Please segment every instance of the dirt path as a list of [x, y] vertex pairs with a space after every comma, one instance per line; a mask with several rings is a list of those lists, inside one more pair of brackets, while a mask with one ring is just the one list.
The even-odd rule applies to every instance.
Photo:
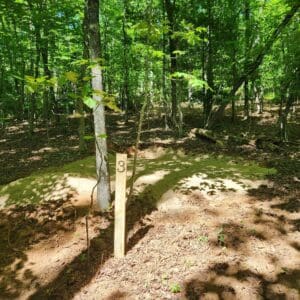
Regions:
[[[164, 194], [157, 210], [143, 220], [143, 226], [148, 228], [147, 232], [133, 248], [129, 250], [125, 258], [120, 260], [110, 258], [97, 272], [93, 280], [78, 293], [74, 299], [90, 299], [229, 299], [299, 299], [299, 269], [300, 265], [299, 244], [300, 236], [292, 222], [299, 217], [299, 213], [289, 213], [272, 207], [281, 201], [277, 198], [270, 198], [268, 202], [262, 202], [248, 194], [248, 189], [255, 189], [262, 184], [267, 188], [268, 182], [259, 182], [243, 181], [239, 183], [229, 180], [208, 180], [199, 175], [184, 180], [177, 191], [171, 190]], [[220, 189], [213, 196], [210, 190], [211, 183]], [[195, 188], [198, 184], [203, 187], [201, 191]], [[226, 191], [220, 191], [221, 186], [226, 188]]]
[[[123, 260], [112, 259], [113, 223], [113, 214], [92, 215], [89, 221], [90, 247], [86, 251], [85, 228], [85, 216], [90, 199], [90, 192], [96, 180], [89, 178], [94, 171], [94, 160], [89, 158], [43, 173], [37, 173], [13, 183], [4, 188], [0, 197], [0, 299], [147, 299], [299, 299], [300, 258], [299, 253], [299, 183], [298, 168], [294, 161], [285, 160], [283, 164], [274, 164], [275, 168], [263, 168], [253, 162], [220, 154], [211, 155], [198, 153], [199, 144], [195, 144], [197, 153], [186, 153], [184, 149], [170, 150], [160, 147], [142, 150], [139, 162], [137, 179], [135, 183], [136, 199], [128, 208], [128, 252]], [[251, 181], [250, 178], [267, 178], [274, 181]], [[8, 201], [14, 208], [1, 208]], [[24, 208], [18, 207], [18, 203], [29, 203]], [[45, 200], [36, 202], [42, 195]]]

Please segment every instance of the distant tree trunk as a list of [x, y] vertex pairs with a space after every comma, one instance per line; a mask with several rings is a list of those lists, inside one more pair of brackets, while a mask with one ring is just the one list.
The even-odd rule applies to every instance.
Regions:
[[[208, 41], [207, 62], [206, 72], [207, 76], [207, 82], [210, 88], [214, 90], [214, 82], [213, 61], [213, 33], [214, 19], [213, 12], [214, 0], [208, 0]], [[204, 111], [205, 127], [207, 127], [212, 110], [213, 104], [213, 91], [209, 89], [206, 91], [206, 95], [204, 105]]]
[[[24, 80], [21, 81], [20, 92], [20, 102], [21, 106], [20, 119], [23, 119], [24, 117], [24, 112], [25, 94], [25, 84]], [[24, 57], [22, 57], [22, 63], [21, 74], [21, 78], [24, 78], [25, 76], [26, 65], [24, 59]]]
[[287, 121], [289, 113], [294, 101], [294, 99], [293, 95], [289, 95], [289, 96], [286, 101], [286, 105], [284, 110], [282, 111], [280, 119], [280, 136], [282, 141], [286, 141], [288, 140], [287, 131]]
[[[28, 1], [28, 3], [31, 13], [31, 21], [34, 26], [35, 47], [36, 53], [35, 51], [34, 63], [32, 58], [31, 63], [31, 73], [33, 73], [34, 78], [38, 78], [39, 76], [39, 72], [41, 53], [41, 34], [40, 30], [41, 30], [40, 26], [35, 20], [35, 15], [33, 6], [32, 1]], [[36, 111], [36, 92], [33, 93], [33, 94], [28, 97], [30, 97], [29, 104], [29, 137], [31, 138], [33, 134], [34, 128], [34, 124], [36, 116], [35, 117]]]
[[263, 96], [262, 89], [260, 81], [258, 83], [257, 81], [254, 87], [255, 99], [256, 109], [256, 113], [261, 114], [263, 113]]
[[[163, 33], [162, 49], [164, 56], [163, 54], [162, 63], [162, 100], [164, 111], [164, 124], [165, 130], [168, 130], [169, 129], [168, 122], [168, 116], [169, 118], [168, 111], [168, 106], [166, 84], [166, 68], [167, 64], [166, 57], [166, 43], [167, 45], [166, 35], [164, 31]], [[165, 15], [166, 11], [165, 6], [165, 0], [162, 0], [162, 11], [163, 23], [164, 25], [166, 21], [166, 17]]]
[[[298, 10], [300, 6], [297, 2], [286, 15], [282, 21], [267, 40], [265, 44], [261, 49], [252, 62], [248, 64], [248, 68], [244, 72], [235, 82], [232, 87], [230, 92], [228, 95], [228, 99], [232, 99], [235, 94], [248, 77], [254, 73], [263, 61], [264, 57], [268, 52], [283, 30], [289, 23]], [[225, 101], [227, 102], [222, 103], [214, 113], [212, 118], [210, 118], [209, 127], [211, 127], [215, 122], [223, 117], [224, 113], [229, 101]]]
[[[237, 63], [236, 54], [236, 50], [235, 45], [233, 50], [232, 57], [233, 62], [232, 63], [232, 81], [233, 83], [236, 79], [237, 71]], [[233, 95], [231, 99], [231, 119], [234, 124], [236, 117], [236, 108], [235, 95]]]
[[[44, 112], [43, 110], [44, 116], [43, 116], [46, 126], [47, 132], [47, 136], [49, 139], [49, 120], [51, 108], [52, 106], [55, 102], [55, 96], [54, 89], [51, 85], [47, 91], [47, 88], [44, 92]], [[44, 34], [43, 39], [40, 40], [42, 41], [41, 48], [41, 54], [43, 63], [44, 75], [45, 75], [47, 80], [49, 80], [52, 76], [48, 63], [49, 61], [48, 52], [49, 54], [48, 43], [48, 38], [49, 32], [48, 27], [44, 28]]]
[[[80, 153], [85, 153], [87, 148], [86, 143], [84, 138], [85, 136], [85, 116], [84, 105], [82, 97], [79, 96], [77, 100], [77, 109], [79, 116], [78, 134], [79, 136], [79, 149]], [[84, 15], [82, 25], [82, 29], [83, 35], [82, 39], [83, 43], [83, 54], [82, 52], [83, 59], [88, 60], [89, 58], [89, 42], [88, 35], [89, 37], [88, 25], [87, 6], [85, 6], [84, 9]], [[86, 69], [85, 65], [82, 65], [81, 72], [81, 76], [82, 78], [87, 75], [86, 74]], [[85, 82], [82, 80], [81, 84], [84, 86]]]
[[126, 30], [126, 26], [128, 11], [128, 2], [127, 0], [123, 0], [124, 5], [123, 12], [122, 28], [123, 38], [123, 80], [121, 104], [122, 108], [125, 112], [125, 119], [127, 120], [128, 109], [129, 105], [130, 98], [129, 91], [129, 56], [128, 58], [129, 52], [129, 41], [128, 36]]
[[[176, 53], [173, 52], [176, 50], [176, 40], [173, 35], [175, 31], [175, 0], [165, 0], [165, 7], [169, 24], [169, 29], [168, 34], [169, 40], [169, 44], [170, 66], [170, 73], [172, 74], [176, 72], [177, 70], [177, 62]], [[177, 86], [176, 81], [175, 79], [171, 79], [171, 111], [172, 123], [176, 126], [178, 122], [177, 121], [178, 110], [177, 95]]]
[[[249, 0], [245, 0], [244, 3], [244, 20], [245, 24], [244, 43], [244, 60], [245, 58], [244, 67], [244, 73], [248, 72], [247, 71], [248, 66], [249, 62], [250, 40], [250, 4]], [[248, 120], [250, 115], [249, 106], [249, 91], [248, 76], [246, 76], [244, 83], [244, 117]]]
[[[237, 76], [237, 61], [236, 54], [237, 50], [236, 48], [235, 41], [233, 46], [232, 53], [232, 71], [231, 69], [232, 77], [232, 85], [235, 81]], [[236, 117], [236, 106], [235, 95], [232, 95], [231, 102], [231, 120], [234, 124]]]
[[97, 188], [97, 201], [102, 211], [108, 209], [111, 200], [109, 175], [108, 168], [108, 163], [105, 120], [105, 109], [102, 100], [101, 92], [103, 92], [102, 73], [99, 63], [100, 55], [100, 43], [99, 20], [99, 0], [86, 0], [86, 1], [88, 32], [89, 50], [89, 55], [93, 65], [91, 69], [92, 77], [93, 98], [96, 102], [96, 106], [93, 111], [94, 117], [96, 148], [96, 164], [98, 181]]
[[[289, 83], [284, 87], [286, 88], [282, 91], [281, 106], [280, 111], [281, 111], [279, 119], [280, 119], [280, 134], [281, 140], [286, 141], [288, 140], [287, 131], [287, 124], [288, 116], [293, 105], [297, 98], [299, 94], [299, 88], [300, 70], [298, 69], [289, 80]], [[284, 100], [286, 100], [285, 108], [283, 111], [283, 104]]]
[[[40, 30], [37, 26], [35, 29], [35, 36], [36, 40], [35, 41], [36, 47], [36, 51], [34, 69], [34, 77], [37, 78], [39, 77], [39, 69], [41, 52], [40, 49], [40, 38], [41, 40], [40, 34]], [[34, 92], [30, 97], [30, 103], [29, 108], [30, 112], [29, 119], [29, 135], [32, 136], [33, 134], [34, 128], [34, 124], [36, 117], [36, 92]]]

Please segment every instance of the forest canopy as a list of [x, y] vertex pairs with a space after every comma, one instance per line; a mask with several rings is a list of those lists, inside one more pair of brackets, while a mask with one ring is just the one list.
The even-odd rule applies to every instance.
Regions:
[[[166, 121], [180, 129], [181, 125], [181, 116], [180, 102], [203, 103], [204, 124], [198, 126], [209, 126], [214, 105], [226, 106], [230, 101], [232, 108], [232, 118], [235, 118], [235, 102], [244, 98], [244, 117], [249, 118], [255, 100], [258, 110], [262, 109], [263, 101], [269, 101], [278, 105], [290, 107], [299, 93], [299, 26], [298, 1], [264, 0], [234, 0], [226, 1], [208, 0], [202, 1], [168, 0], [134, 1], [100, 1], [100, 21], [101, 53], [99, 60], [103, 73], [103, 95], [106, 106], [113, 110], [122, 109], [125, 113], [138, 111], [143, 103], [146, 88], [149, 84], [150, 101], [164, 107], [167, 112]], [[31, 132], [35, 121], [42, 120], [46, 123], [62, 114], [69, 114], [76, 110], [80, 114], [92, 107], [89, 69], [91, 65], [88, 53], [85, 6], [84, 1], [2, 0], [0, 4], [0, 31], [1, 35], [0, 72], [0, 118], [3, 123], [7, 117], [29, 120]], [[82, 101], [86, 104], [83, 108]]]

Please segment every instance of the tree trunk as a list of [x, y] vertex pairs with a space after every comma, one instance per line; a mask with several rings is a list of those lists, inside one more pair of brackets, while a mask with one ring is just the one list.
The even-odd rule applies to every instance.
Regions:
[[[237, 14], [235, 11], [234, 1], [230, 2], [231, 6], [230, 7], [232, 11], [231, 21], [232, 19], [231, 38], [232, 46], [230, 54], [232, 63], [231, 74], [231, 84], [234, 84], [235, 81], [237, 76], [237, 46], [236, 48], [238, 36], [237, 35], [237, 30], [238, 26], [237, 21]], [[233, 95], [231, 99], [231, 120], [234, 124], [236, 117], [236, 108], [235, 95]]]
[[[213, 30], [214, 20], [213, 11], [214, 1], [212, 0], [208, 0], [208, 42], [207, 63], [206, 71], [207, 77], [207, 82], [210, 88], [214, 90], [214, 83], [213, 62]], [[212, 110], [213, 104], [213, 91], [209, 89], [206, 92], [204, 111], [205, 127], [207, 127]]]
[[111, 199], [110, 188], [110, 184], [108, 168], [107, 145], [106, 139], [105, 110], [102, 100], [101, 92], [103, 92], [102, 77], [102, 72], [99, 64], [100, 52], [100, 42], [99, 19], [99, 0], [86, 0], [89, 48], [89, 55], [93, 65], [91, 69], [92, 77], [93, 100], [97, 103], [93, 111], [95, 132], [96, 148], [96, 153], [97, 183], [97, 201], [102, 211], [108, 209]]
[[[77, 100], [77, 109], [79, 116], [78, 132], [79, 140], [79, 149], [80, 153], [85, 153], [87, 149], [86, 143], [84, 138], [85, 134], [85, 116], [84, 105], [82, 97], [79, 96]], [[84, 9], [84, 16], [82, 24], [82, 29], [83, 35], [82, 39], [83, 45], [83, 51], [82, 55], [84, 60], [88, 60], [89, 56], [89, 42], [88, 35], [89, 37], [88, 25], [87, 6], [85, 6]], [[81, 71], [81, 77], [84, 78], [86, 75], [86, 66], [82, 64]], [[86, 83], [83, 79], [81, 83], [83, 88]]]
[[123, 82], [121, 104], [122, 108], [125, 112], [126, 119], [127, 121], [128, 108], [130, 99], [129, 90], [129, 57], [128, 59], [129, 51], [129, 41], [128, 36], [126, 30], [126, 26], [128, 11], [128, 5], [127, 0], [123, 0], [124, 2], [124, 7], [122, 24], [123, 42]]
[[[168, 122], [168, 116], [169, 118], [168, 111], [168, 106], [166, 84], [166, 68], [167, 64], [166, 57], [166, 43], [167, 45], [166, 35], [164, 31], [163, 33], [162, 49], [164, 56], [163, 54], [162, 63], [162, 100], [164, 111], [164, 126], [165, 130], [168, 130], [169, 129]], [[162, 13], [163, 23], [164, 25], [166, 21], [165, 14], [166, 9], [165, 8], [165, 0], [162, 0]]]
[[[174, 52], [176, 49], [176, 41], [174, 37], [173, 36], [175, 29], [175, 0], [165, 0], [165, 7], [169, 24], [169, 29], [168, 34], [169, 40], [169, 44], [170, 66], [170, 73], [172, 74], [176, 72], [177, 70], [177, 60], [176, 55]], [[174, 79], [171, 79], [171, 113], [172, 121], [173, 125], [177, 125], [178, 106], [177, 99], [177, 88], [176, 79], [172, 78]]]
[[[251, 36], [250, 27], [250, 4], [249, 0], [245, 0], [244, 3], [244, 20], [245, 24], [244, 43], [244, 60], [245, 58], [244, 67], [244, 73], [246, 74], [249, 62], [250, 41], [250, 34]], [[248, 120], [250, 115], [249, 106], [249, 86], [248, 81], [249, 79], [247, 75], [244, 82], [244, 116], [246, 120]]]

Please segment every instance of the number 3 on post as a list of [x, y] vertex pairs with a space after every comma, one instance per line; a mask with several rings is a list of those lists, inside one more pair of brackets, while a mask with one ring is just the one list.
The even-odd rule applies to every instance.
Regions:
[[126, 183], [127, 161], [127, 154], [120, 154], [118, 153], [116, 157], [116, 172], [115, 195], [115, 217], [114, 250], [114, 254], [116, 258], [124, 257], [125, 253], [125, 236], [126, 207]]

